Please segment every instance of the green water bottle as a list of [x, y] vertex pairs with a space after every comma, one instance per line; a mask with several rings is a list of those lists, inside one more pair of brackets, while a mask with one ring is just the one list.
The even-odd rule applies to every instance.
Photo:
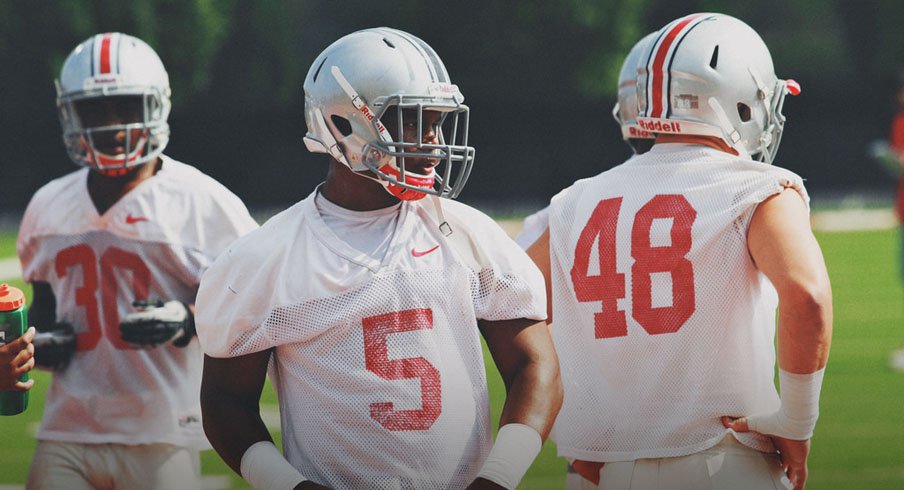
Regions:
[[[27, 313], [24, 295], [20, 289], [5, 284], [0, 284], [0, 344], [5, 344], [16, 339], [25, 333], [27, 326]], [[0, 415], [13, 415], [21, 413], [26, 409], [28, 402], [28, 391], [6, 391], [0, 393]], [[18, 379], [23, 382], [29, 379], [28, 373], [20, 375]]]

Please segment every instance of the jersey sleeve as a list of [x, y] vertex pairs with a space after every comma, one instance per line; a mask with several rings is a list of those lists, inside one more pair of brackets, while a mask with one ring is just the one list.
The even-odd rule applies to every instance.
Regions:
[[479, 285], [475, 300], [475, 309], [478, 319], [490, 321], [508, 320], [522, 318], [537, 320], [546, 320], [546, 299], [545, 284], [542, 274], [526, 253], [505, 232], [499, 225], [486, 215], [472, 208], [463, 207], [463, 213], [459, 218], [468, 224], [471, 236], [482, 257], [482, 268], [478, 274]]
[[741, 164], [734, 183], [736, 191], [732, 200], [734, 211], [738, 216], [738, 230], [743, 230], [744, 235], [760, 203], [771, 197], [788, 189], [792, 189], [800, 195], [809, 210], [810, 200], [802, 178], [793, 172], [783, 168], [751, 162]]
[[[271, 271], [266, 257], [243, 246], [248, 241], [241, 239], [227, 248], [203, 274], [195, 304], [196, 314], [195, 319], [198, 336], [203, 352], [212, 357], [232, 357], [261, 351], [274, 346], [265, 329], [259, 328], [271, 310], [272, 301], [270, 284], [278, 282], [278, 271]], [[253, 232], [244, 238], [253, 238]]]
[[33, 196], [28, 205], [22, 219], [17, 237], [16, 248], [21, 266], [23, 280], [27, 283], [38, 281], [45, 281], [49, 274], [50, 262], [39, 260], [38, 253], [37, 234], [38, 234], [41, 211], [46, 208], [44, 202], [46, 194], [42, 189]]
[[201, 271], [206, 270], [221, 253], [233, 242], [249, 232], [258, 228], [258, 224], [251, 216], [244, 204], [237, 196], [221, 185], [217, 183], [213, 187], [207, 207], [209, 214], [203, 229], [199, 232], [206, 236], [201, 243], [205, 243], [204, 252], [204, 261], [201, 265]]
[[515, 242], [524, 250], [527, 250], [543, 233], [549, 225], [549, 208], [548, 206], [530, 215], [524, 220], [522, 229], [515, 238]]
[[780, 193], [787, 189], [793, 189], [800, 195], [806, 204], [809, 211], [810, 202], [810, 198], [804, 185], [803, 179], [795, 173], [780, 167], [766, 167], [766, 171], [757, 177], [758, 183], [748, 198], [752, 200], [752, 204], [758, 204], [772, 196]]

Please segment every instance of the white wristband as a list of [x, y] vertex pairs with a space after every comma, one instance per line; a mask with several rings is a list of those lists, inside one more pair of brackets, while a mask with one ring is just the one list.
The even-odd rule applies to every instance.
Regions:
[[806, 440], [811, 438], [819, 415], [819, 397], [825, 368], [813, 373], [805, 374], [796, 374], [779, 369], [779, 376], [781, 405], [779, 411], [769, 414], [752, 416], [748, 417], [748, 427], [757, 432], [795, 440]]
[[300, 483], [307, 480], [303, 475], [288, 462], [272, 442], [268, 441], [259, 441], [248, 448], [242, 456], [240, 464], [240, 472], [243, 478], [256, 490], [291, 490]]
[[505, 425], [499, 429], [495, 442], [478, 476], [511, 490], [515, 489], [538, 454], [542, 446], [542, 439], [539, 433], [531, 427], [523, 424], [511, 423]]

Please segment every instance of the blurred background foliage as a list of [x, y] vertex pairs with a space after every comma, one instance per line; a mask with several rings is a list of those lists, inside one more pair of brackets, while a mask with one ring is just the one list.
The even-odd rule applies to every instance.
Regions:
[[9, 182], [0, 193], [0, 207], [7, 212], [21, 212], [31, 194], [42, 184], [74, 169], [61, 145], [53, 82], [66, 55], [77, 44], [97, 32], [120, 31], [138, 36], [154, 47], [168, 68], [173, 89], [172, 138], [167, 154], [193, 164], [229, 186], [252, 207], [284, 206], [306, 196], [325, 175], [324, 157], [307, 153], [302, 143], [304, 128], [302, 82], [312, 60], [330, 42], [356, 29], [384, 25], [409, 31], [430, 43], [442, 57], [472, 110], [471, 140], [478, 152], [476, 167], [461, 199], [509, 211], [537, 206], [570, 182], [622, 162], [629, 154], [610, 115], [619, 68], [626, 53], [638, 39], [675, 18], [698, 10], [733, 14], [759, 31], [772, 52], [778, 76], [798, 79], [805, 92], [785, 105], [789, 121], [777, 163], [804, 175], [813, 195], [835, 196], [855, 192], [883, 195], [893, 184], [864, 153], [868, 141], [885, 137], [892, 112], [892, 86], [904, 63], [904, 2], [893, 0], [566, 0], [464, 0], [442, 3], [417, 1], [238, 0], [0, 0], [0, 65], [5, 76], [0, 94], [0, 171]]

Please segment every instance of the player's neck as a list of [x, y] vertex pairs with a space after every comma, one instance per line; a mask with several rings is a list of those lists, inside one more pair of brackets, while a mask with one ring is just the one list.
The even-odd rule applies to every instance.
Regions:
[[387, 192], [379, 182], [357, 175], [344, 165], [331, 159], [329, 171], [325, 182], [320, 189], [321, 195], [332, 203], [349, 210], [358, 211], [368, 211], [385, 208], [396, 205], [399, 200]]
[[110, 176], [94, 171], [89, 171], [87, 183], [89, 195], [99, 215], [103, 215], [108, 210], [125, 195], [144, 181], [155, 175], [162, 165], [162, 160], [158, 159], [154, 162], [149, 162], [124, 175], [118, 176]]
[[738, 151], [730, 147], [722, 140], [718, 138], [708, 136], [694, 135], [661, 134], [656, 137], [656, 143], [686, 143], [703, 145], [738, 156]]

